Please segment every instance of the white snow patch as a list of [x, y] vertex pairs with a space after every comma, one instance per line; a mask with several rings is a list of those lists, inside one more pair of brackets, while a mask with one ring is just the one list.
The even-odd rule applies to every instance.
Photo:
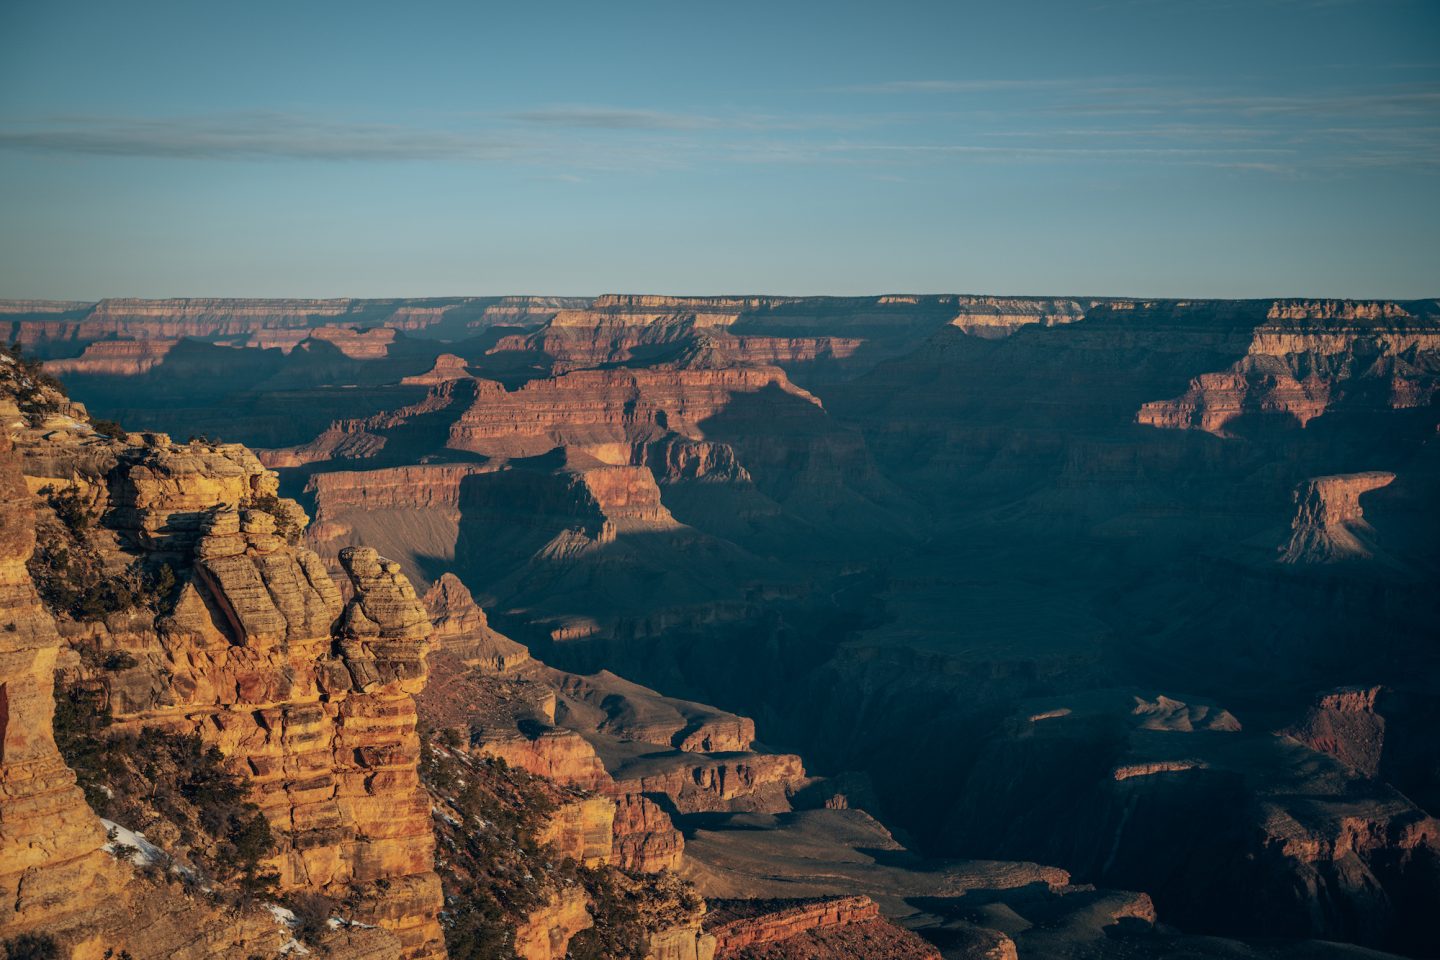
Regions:
[[376, 929], [375, 925], [365, 923], [346, 918], [336, 917], [331, 917], [326, 922], [328, 927], [333, 930], [342, 928], [371, 929]]
[[264, 905], [276, 921], [290, 927], [294, 927], [299, 925], [299, 920], [293, 911], [278, 904], [268, 903]]
[[278, 954], [281, 956], [289, 956], [293, 954], [299, 956], [309, 955], [310, 951], [297, 939], [292, 937], [279, 947]]
[[107, 830], [107, 841], [103, 849], [115, 857], [122, 845], [136, 849], [129, 861], [138, 866], [148, 866], [166, 862], [170, 859], [161, 849], [150, 842], [142, 835], [109, 820], [101, 818]]

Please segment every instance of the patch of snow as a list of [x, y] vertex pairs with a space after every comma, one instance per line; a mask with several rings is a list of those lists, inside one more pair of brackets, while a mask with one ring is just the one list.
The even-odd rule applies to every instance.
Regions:
[[335, 917], [331, 917], [326, 922], [328, 927], [333, 930], [342, 928], [369, 929], [376, 929], [375, 925], [364, 923], [347, 918]]
[[155, 864], [168, 862], [169, 858], [161, 849], [150, 842], [143, 835], [128, 829], [112, 821], [102, 818], [102, 822], [107, 830], [107, 842], [103, 848], [114, 857], [122, 845], [136, 849], [129, 861], [138, 866], [150, 866]]
[[292, 928], [299, 925], [299, 920], [293, 911], [278, 904], [268, 903], [264, 905], [276, 921]]
[[281, 956], [288, 956], [292, 955], [302, 956], [310, 954], [310, 950], [305, 947], [298, 939], [292, 937], [279, 947], [278, 954]]

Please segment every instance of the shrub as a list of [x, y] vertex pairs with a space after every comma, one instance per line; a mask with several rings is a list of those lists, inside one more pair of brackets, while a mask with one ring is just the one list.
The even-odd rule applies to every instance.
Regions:
[[296, 923], [293, 929], [294, 936], [303, 942], [315, 943], [329, 930], [328, 921], [333, 917], [344, 912], [342, 905], [339, 900], [311, 891], [297, 891], [286, 895], [283, 904], [295, 915]]
[[280, 498], [272, 494], [260, 494], [245, 499], [238, 505], [242, 509], [256, 510], [268, 514], [276, 520], [276, 533], [291, 544], [297, 544], [304, 530]]
[[107, 437], [124, 440], [129, 433], [116, 421], [105, 419], [93, 419], [91, 425], [96, 433]]
[[7, 960], [56, 960], [60, 955], [59, 947], [53, 937], [43, 934], [23, 934], [3, 941], [4, 955]]
[[547, 781], [488, 758], [476, 758], [435, 747], [428, 736], [422, 739], [421, 777], [441, 810], [448, 812], [434, 820], [440, 849], [437, 864], [446, 895], [445, 934], [449, 955], [456, 960], [475, 960], [513, 957], [513, 927], [523, 916], [545, 902], [554, 885], [549, 852], [535, 841], [536, 835], [556, 807], [551, 795], [556, 788]]
[[101, 555], [86, 539], [97, 519], [91, 506], [74, 486], [59, 490], [49, 486], [40, 489], [59, 523], [37, 523], [35, 550], [26, 565], [44, 602], [55, 612], [83, 621], [100, 620], [113, 613], [144, 608], [161, 615], [173, 609], [177, 582], [175, 571], [167, 563], [148, 571], [137, 558], [118, 577], [108, 571]]
[[84, 687], [64, 687], [57, 676], [54, 693], [55, 709], [53, 724], [53, 734], [59, 751], [69, 767], [73, 770], [90, 806], [102, 815], [111, 814], [113, 798], [107, 784], [119, 777], [124, 769], [123, 758], [110, 748], [104, 734], [112, 722], [110, 712], [96, 692]]
[[81, 496], [78, 487], [70, 486], [58, 491], [54, 486], [48, 485], [41, 488], [39, 492], [46, 497], [47, 502], [61, 523], [74, 535], [79, 536], [91, 526], [92, 518], [88, 502]]
[[181, 842], [189, 846], [189, 859], [208, 878], [227, 885], [240, 902], [272, 894], [279, 878], [261, 867], [275, 847], [275, 838], [262, 812], [247, 799], [247, 783], [224, 768], [224, 758], [217, 748], [204, 745], [201, 737], [148, 728], [137, 733], [113, 733], [109, 712], [102, 707], [99, 696], [86, 687], [65, 688], [56, 682], [55, 738], [61, 753], [74, 772], [91, 805], [99, 814], [135, 827], [159, 818], [179, 826]]

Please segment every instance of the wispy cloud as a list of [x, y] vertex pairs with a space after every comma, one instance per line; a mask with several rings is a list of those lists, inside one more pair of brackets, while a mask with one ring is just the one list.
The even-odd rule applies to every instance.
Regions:
[[989, 94], [1062, 88], [1074, 85], [1074, 80], [1037, 79], [986, 79], [966, 80], [944, 79], [900, 79], [873, 83], [837, 86], [825, 88], [828, 92], [847, 93], [897, 94], [914, 93]]
[[[1440, 88], [1433, 84], [1379, 84], [1305, 94], [1243, 89], [1197, 89], [1130, 78], [1089, 78], [1066, 80], [897, 80], [850, 88], [842, 109], [683, 111], [620, 105], [567, 104], [435, 118], [428, 124], [352, 122], [265, 111], [194, 117], [66, 116], [0, 121], [0, 150], [83, 156], [209, 161], [424, 162], [506, 165], [528, 168], [536, 176], [575, 177], [586, 173], [694, 168], [724, 164], [857, 164], [880, 176], [919, 163], [1133, 163], [1195, 165], [1262, 173], [1334, 173], [1388, 167], [1440, 171]], [[871, 109], [861, 92], [891, 93], [910, 109]], [[1000, 102], [968, 94], [1005, 93]]]
[[17, 150], [107, 156], [192, 159], [288, 159], [356, 161], [457, 160], [494, 160], [512, 158], [524, 149], [519, 143], [484, 134], [372, 124], [335, 123], [282, 113], [246, 113], [211, 117], [144, 118], [61, 117], [37, 122], [11, 123], [0, 130], [0, 147]]
[[504, 118], [524, 123], [555, 127], [573, 127], [609, 130], [689, 130], [711, 128], [723, 125], [718, 118], [695, 114], [674, 113], [646, 110], [575, 106], [537, 109], [506, 114]]

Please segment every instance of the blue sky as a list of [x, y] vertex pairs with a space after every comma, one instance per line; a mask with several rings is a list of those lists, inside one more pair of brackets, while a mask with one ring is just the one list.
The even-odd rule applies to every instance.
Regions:
[[1066, 0], [1062, 2], [568, 3], [136, 3], [5, 0], [0, 14], [0, 296], [90, 299], [102, 296], [406, 296], [462, 294], [986, 292], [1166, 296], [1440, 296], [1440, 3], [1430, 0]]

